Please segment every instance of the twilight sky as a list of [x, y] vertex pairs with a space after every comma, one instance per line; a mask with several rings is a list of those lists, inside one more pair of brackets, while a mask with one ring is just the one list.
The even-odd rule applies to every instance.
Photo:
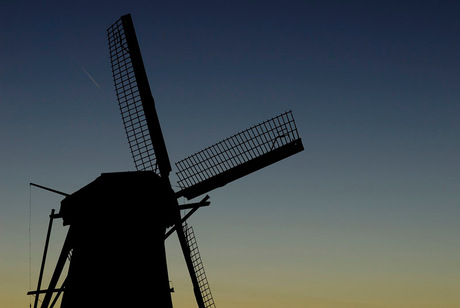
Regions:
[[[61, 197], [35, 188], [29, 191], [29, 181], [71, 193], [92, 181], [101, 173], [134, 170], [113, 88], [105, 30], [123, 14], [132, 15], [171, 161], [175, 162], [211, 144], [292, 108], [306, 151], [210, 193], [211, 207], [199, 210], [191, 219], [216, 304], [220, 308], [272, 307], [359, 308], [460, 308], [460, 204], [459, 134], [460, 90], [460, 3], [454, 1], [281, 1], [28, 1], [3, 3], [0, 18], [0, 307], [18, 308], [30, 305], [26, 292], [36, 284], [50, 209], [59, 209]], [[173, 300], [175, 307], [195, 307], [191, 287], [176, 238], [167, 241], [169, 273], [175, 289]], [[56, 220], [48, 259], [47, 278], [53, 269], [66, 229]], [[142, 209], [127, 205], [127, 215], [135, 219]], [[29, 216], [31, 212], [31, 255], [29, 263]]]

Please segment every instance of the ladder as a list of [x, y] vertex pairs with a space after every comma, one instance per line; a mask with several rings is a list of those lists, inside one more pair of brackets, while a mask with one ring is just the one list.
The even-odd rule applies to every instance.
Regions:
[[184, 223], [183, 228], [187, 243], [189, 247], [191, 259], [193, 264], [194, 271], [195, 271], [202, 298], [204, 303], [205, 308], [216, 308], [211, 292], [208, 281], [206, 276], [201, 258], [199, 252], [195, 236], [193, 230], [193, 228], [186, 223]]

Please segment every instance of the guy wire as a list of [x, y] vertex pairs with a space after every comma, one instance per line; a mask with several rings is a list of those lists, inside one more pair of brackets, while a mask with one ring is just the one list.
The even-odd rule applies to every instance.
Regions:
[[[32, 209], [32, 187], [29, 183], [29, 211], [28, 226], [29, 246], [29, 290], [33, 289], [32, 288], [32, 244], [31, 229]], [[32, 304], [32, 297], [29, 297], [29, 301], [30, 301], [29, 305], [31, 308]]]

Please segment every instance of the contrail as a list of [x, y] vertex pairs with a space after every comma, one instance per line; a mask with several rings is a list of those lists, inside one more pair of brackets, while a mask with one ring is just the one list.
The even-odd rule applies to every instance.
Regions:
[[101, 88], [100, 86], [95, 80], [88, 72], [88, 71], [77, 62], [76, 62], [77, 64], [83, 71], [93, 83], [95, 85], [99, 88]]

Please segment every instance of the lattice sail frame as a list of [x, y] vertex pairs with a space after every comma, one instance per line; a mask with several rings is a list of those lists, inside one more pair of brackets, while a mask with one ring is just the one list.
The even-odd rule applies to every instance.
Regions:
[[291, 110], [282, 114], [234, 135], [176, 163], [178, 183], [182, 190], [177, 194], [190, 199], [210, 190], [226, 184], [234, 180], [303, 150], [302, 146]]
[[152, 170], [159, 174], [159, 170], [154, 148], [152, 143], [139, 89], [135, 74], [133, 63], [128, 46], [127, 39], [122, 18], [121, 18], [107, 30], [109, 42], [109, 49], [116, 94], [125, 129], [135, 166], [138, 171], [147, 170]]

